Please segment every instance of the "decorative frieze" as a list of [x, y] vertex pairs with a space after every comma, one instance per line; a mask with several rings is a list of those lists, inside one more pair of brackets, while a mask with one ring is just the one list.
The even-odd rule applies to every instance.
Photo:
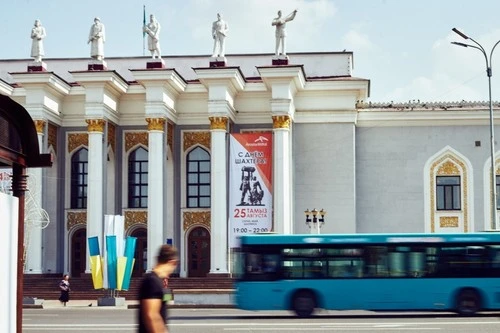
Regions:
[[210, 149], [211, 145], [211, 136], [210, 132], [184, 132], [183, 139], [184, 144], [183, 145], [184, 151], [186, 151], [191, 147], [195, 145], [199, 144], [209, 149]]
[[78, 225], [86, 225], [87, 223], [87, 212], [85, 211], [78, 211], [80, 212], [72, 211], [68, 211], [66, 220], [67, 222], [67, 230], [71, 230], [73, 228]]
[[128, 210], [124, 212], [124, 218], [125, 230], [127, 230], [132, 227], [138, 224], [139, 224], [143, 225], [147, 227], [148, 216], [147, 211], [148, 210]]
[[276, 129], [280, 129], [278, 128], [285, 129], [289, 129], [290, 127], [290, 116], [286, 115], [281, 115], [277, 116], [272, 116], [273, 124], [273, 128]]
[[226, 117], [209, 117], [210, 123], [210, 129], [213, 130], [226, 130], [227, 128], [228, 118]]
[[164, 131], [165, 122], [166, 122], [165, 118], [146, 118], [146, 122], [148, 123], [148, 131]]
[[456, 216], [441, 216], [439, 220], [439, 224], [441, 228], [458, 228], [459, 226], [459, 218]]
[[72, 152], [79, 147], [82, 146], [88, 147], [88, 133], [69, 133], [68, 136], [68, 152], [70, 153]]
[[148, 132], [125, 132], [125, 148], [126, 152], [127, 152], [133, 147], [139, 144], [146, 146], [144, 147], [148, 147]]
[[205, 211], [195, 212], [189, 211], [183, 213], [183, 230], [186, 231], [195, 225], [199, 225], [203, 226], [209, 230], [210, 230], [211, 212], [209, 211]]
[[86, 121], [88, 125], [88, 132], [99, 132], [103, 133], [105, 124], [106, 123], [104, 119], [86, 119]]
[[35, 125], [37, 133], [38, 134], [44, 134], [45, 127], [46, 121], [44, 120], [34, 120]]

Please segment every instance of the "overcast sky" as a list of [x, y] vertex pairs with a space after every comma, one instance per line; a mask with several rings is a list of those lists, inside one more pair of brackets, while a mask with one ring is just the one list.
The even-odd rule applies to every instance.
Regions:
[[[379, 102], [420, 100], [425, 101], [488, 101], [488, 83], [484, 56], [478, 50], [450, 45], [451, 41], [467, 42], [450, 30], [457, 27], [484, 46], [489, 56], [492, 47], [500, 38], [500, 0], [494, 0], [232, 0], [46, 0], [1, 0], [0, 21], [0, 59], [29, 59], [31, 45], [30, 32], [35, 19], [40, 19], [47, 32], [45, 43], [45, 58], [89, 57], [88, 32], [95, 16], [99, 16], [106, 27], [105, 57], [143, 56], [142, 22], [144, 4], [148, 16], [154, 14], [162, 26], [161, 34], [162, 54], [167, 55], [209, 55], [212, 50], [211, 25], [219, 12], [229, 24], [229, 35], [226, 41], [226, 53], [274, 53], [274, 28], [270, 23], [280, 8], [285, 15], [298, 8], [296, 19], [287, 24], [287, 52], [332, 52], [345, 50], [354, 52], [354, 76], [372, 80], [370, 101]], [[493, 100], [500, 101], [500, 45], [493, 54]]]

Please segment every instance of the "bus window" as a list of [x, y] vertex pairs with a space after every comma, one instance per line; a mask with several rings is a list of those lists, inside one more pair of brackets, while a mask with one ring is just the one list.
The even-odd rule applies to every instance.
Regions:
[[366, 277], [387, 277], [389, 272], [388, 265], [387, 246], [368, 246], [365, 250], [365, 263]]

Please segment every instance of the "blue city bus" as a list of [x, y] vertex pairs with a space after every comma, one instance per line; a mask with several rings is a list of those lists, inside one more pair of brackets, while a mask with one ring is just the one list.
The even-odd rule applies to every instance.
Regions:
[[377, 311], [422, 310], [441, 310], [454, 311], [461, 315], [473, 315], [481, 310], [500, 310], [500, 233], [485, 233], [462, 234], [377, 234], [295, 235], [257, 234], [240, 236], [240, 246], [235, 254], [235, 303], [238, 308], [248, 310], [291, 310], [301, 317], [311, 316], [316, 309], [339, 310], [353, 310], [357, 309]]

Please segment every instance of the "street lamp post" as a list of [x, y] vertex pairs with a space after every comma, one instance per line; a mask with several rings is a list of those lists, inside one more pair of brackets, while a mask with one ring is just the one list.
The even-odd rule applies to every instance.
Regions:
[[491, 62], [493, 53], [496, 47], [500, 42], [500, 40], [495, 43], [489, 55], [489, 58], [483, 46], [472, 38], [455, 28], [451, 30], [463, 38], [463, 39], [472, 41], [475, 45], [457, 42], [451, 42], [452, 44], [464, 47], [471, 47], [480, 51], [484, 56], [486, 64], [486, 72], [488, 77], [489, 97], [489, 108], [490, 142], [491, 174], [490, 172], [491, 180], [490, 178], [491, 186], [491, 228], [497, 231], [497, 205], [496, 200], [497, 196], [496, 185], [495, 156], [495, 147], [494, 128], [493, 113], [492, 92], [491, 83], [492, 69]]
[[306, 224], [311, 230], [312, 232], [313, 227], [317, 234], [320, 234], [320, 229], [324, 224], [325, 222], [324, 217], [327, 213], [326, 210], [322, 209], [319, 211], [315, 208], [311, 211], [308, 209], [304, 212], [306, 216]]

